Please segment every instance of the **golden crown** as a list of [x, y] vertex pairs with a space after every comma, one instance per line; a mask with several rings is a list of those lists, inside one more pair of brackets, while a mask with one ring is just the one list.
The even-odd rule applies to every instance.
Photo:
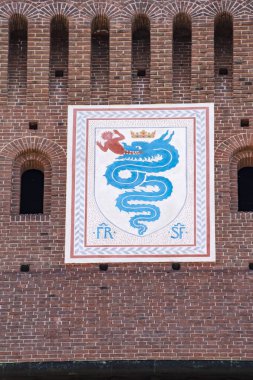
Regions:
[[148, 132], [144, 130], [143, 130], [139, 132], [135, 132], [131, 131], [131, 137], [134, 138], [154, 138], [156, 133], [156, 131], [150, 132]]

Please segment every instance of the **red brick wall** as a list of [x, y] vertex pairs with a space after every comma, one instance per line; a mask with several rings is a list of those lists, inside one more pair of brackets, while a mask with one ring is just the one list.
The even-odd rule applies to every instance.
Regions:
[[[117, 1], [38, 1], [20, 2], [7, 0], [0, 3], [0, 101], [1, 105], [0, 126], [0, 242], [0, 304], [1, 308], [0, 362], [57, 360], [160, 359], [252, 359], [252, 306], [250, 302], [253, 274], [248, 268], [249, 262], [253, 262], [253, 213], [237, 212], [236, 173], [243, 163], [252, 163], [253, 139], [252, 127], [253, 73], [252, 35], [253, 1], [212, 1]], [[172, 102], [189, 100], [196, 102], [215, 101], [215, 161], [217, 260], [214, 264], [181, 264], [181, 271], [173, 271], [170, 264], [111, 264], [107, 272], [100, 272], [98, 265], [64, 265], [67, 105], [96, 103], [127, 104], [134, 102]], [[36, 166], [40, 162], [49, 177], [46, 187], [47, 212], [43, 215], [18, 215], [19, 173], [26, 158]], [[25, 56], [16, 55], [17, 44], [13, 39], [8, 66], [9, 18], [15, 14], [21, 14], [28, 19], [27, 81], [25, 77]], [[91, 21], [99, 14], [107, 15], [109, 22], [109, 44], [91, 44]], [[132, 21], [137, 14], [146, 15], [150, 21], [150, 60], [147, 40], [132, 44]], [[181, 41], [173, 45], [173, 19], [180, 12], [188, 15], [191, 21], [191, 42]], [[233, 21], [233, 51], [228, 40], [217, 35], [214, 45], [215, 18], [221, 11], [230, 14]], [[55, 14], [62, 14], [68, 21], [68, 33], [50, 36], [50, 23]], [[141, 55], [148, 74], [142, 81], [133, 79], [134, 54]], [[220, 65], [229, 67], [229, 74], [225, 79], [217, 74]], [[59, 64], [67, 75], [56, 80], [53, 73]], [[249, 118], [250, 125], [247, 129], [240, 126], [240, 118]], [[30, 273], [20, 273], [20, 264], [30, 264]], [[29, 121], [38, 121], [38, 130], [31, 130], [28, 126]], [[103, 57], [98, 65], [97, 53]]]

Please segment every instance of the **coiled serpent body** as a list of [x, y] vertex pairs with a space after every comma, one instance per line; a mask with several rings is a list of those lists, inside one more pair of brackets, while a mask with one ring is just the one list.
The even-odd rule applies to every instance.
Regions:
[[160, 208], [152, 203], [161, 201], [167, 198], [172, 194], [173, 188], [171, 181], [166, 177], [155, 175], [154, 174], [165, 172], [171, 169], [177, 165], [179, 161], [179, 155], [177, 150], [170, 142], [174, 134], [174, 132], [168, 136], [168, 131], [161, 136], [161, 137], [150, 142], [136, 141], [129, 145], [123, 144], [126, 153], [120, 156], [111, 164], [107, 168], [105, 174], [108, 184], [122, 190], [127, 190], [119, 195], [116, 201], [116, 205], [120, 211], [126, 212], [132, 214], [129, 220], [130, 225], [138, 231], [138, 235], [143, 235], [147, 230], [147, 223], [153, 222], [159, 219], [160, 215]]

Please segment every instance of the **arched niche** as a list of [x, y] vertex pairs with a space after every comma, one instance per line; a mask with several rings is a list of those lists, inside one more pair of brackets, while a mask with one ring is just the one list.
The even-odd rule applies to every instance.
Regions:
[[94, 17], [91, 24], [91, 100], [92, 104], [108, 104], [109, 84], [109, 20], [107, 16], [103, 14], [101, 14]]
[[215, 84], [215, 97], [220, 101], [218, 102], [223, 102], [226, 97], [232, 95], [233, 75], [233, 19], [231, 15], [225, 12], [219, 14], [215, 17], [214, 24], [214, 62]]
[[49, 84], [50, 102], [58, 104], [66, 102], [68, 93], [67, 91], [68, 87], [68, 73], [69, 39], [69, 26], [68, 19], [63, 15], [59, 14], [54, 16], [51, 20], [50, 27], [50, 67]]
[[9, 103], [18, 104], [22, 105], [25, 102], [27, 85], [27, 52], [28, 30], [28, 22], [26, 17], [20, 14], [13, 14], [9, 20], [9, 41], [8, 64], [8, 97]]
[[186, 102], [191, 100], [191, 67], [192, 45], [192, 25], [190, 16], [185, 13], [178, 13], [173, 20], [173, 100], [176, 102]]
[[137, 14], [132, 21], [132, 102], [136, 104], [149, 103], [150, 101], [150, 21], [148, 17], [144, 14]]

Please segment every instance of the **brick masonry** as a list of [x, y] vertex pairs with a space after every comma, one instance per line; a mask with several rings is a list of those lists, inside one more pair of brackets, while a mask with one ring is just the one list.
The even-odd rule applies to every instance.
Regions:
[[[249, 299], [253, 289], [253, 272], [248, 270], [248, 264], [253, 261], [253, 213], [237, 212], [237, 169], [253, 163], [253, 90], [253, 56], [252, 52], [253, 0], [142, 1], [138, 0], [104, 1], [13, 1], [1, 0], [0, 5], [0, 130], [0, 179], [1, 185], [0, 214], [0, 272], [0, 362], [62, 360], [181, 359], [224, 359], [253, 360], [252, 304]], [[98, 265], [64, 265], [67, 104], [97, 104], [166, 103], [215, 101], [215, 158], [217, 262], [213, 264], [183, 264], [180, 271], [173, 271], [170, 264], [111, 264], [107, 272], [100, 272]], [[45, 175], [45, 213], [41, 215], [18, 215], [20, 173], [28, 167], [43, 168]], [[136, 35], [131, 31], [137, 19], [145, 30]], [[30, 264], [30, 272], [22, 274], [19, 270], [21, 264]], [[146, 68], [146, 77], [136, 77], [136, 70]], [[239, 120], [249, 118], [249, 128], [242, 128]], [[38, 130], [29, 129], [29, 121], [38, 121]], [[91, 30], [92, 20], [98, 16], [97, 29]], [[219, 75], [219, 68], [228, 68], [228, 75]], [[64, 70], [64, 76], [55, 78], [55, 70]], [[108, 37], [102, 20], [108, 19]]]

